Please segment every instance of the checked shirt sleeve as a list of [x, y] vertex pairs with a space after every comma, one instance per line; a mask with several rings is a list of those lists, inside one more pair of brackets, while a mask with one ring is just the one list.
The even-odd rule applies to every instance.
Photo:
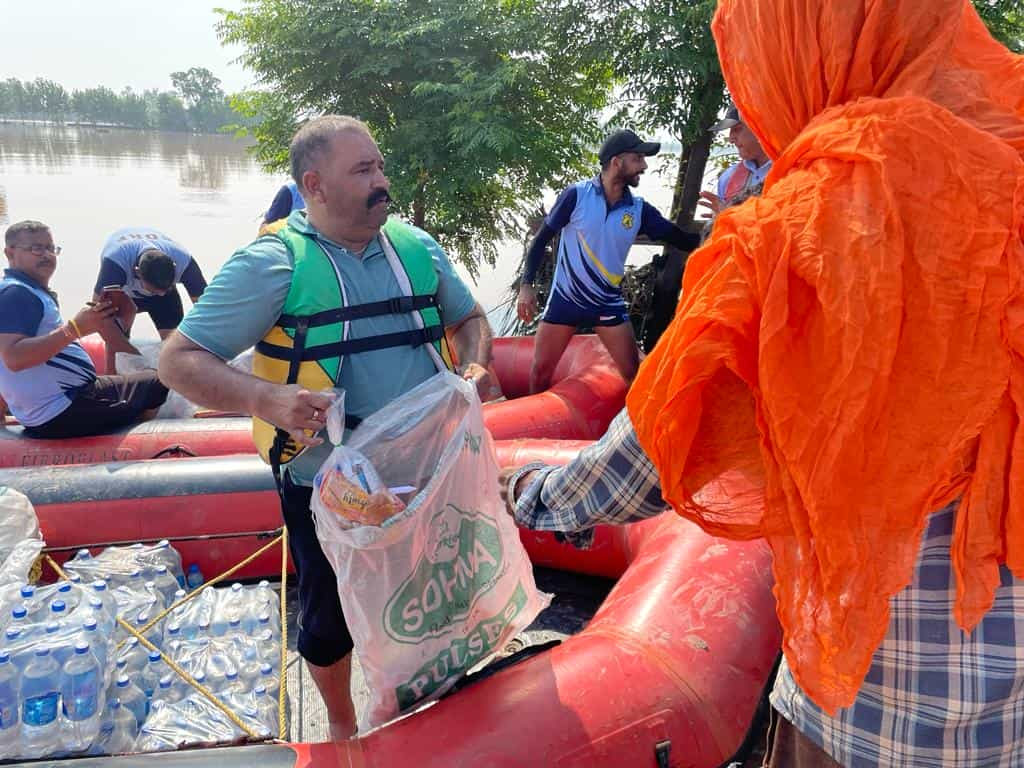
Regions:
[[554, 467], [536, 463], [524, 466], [509, 479], [512, 489], [519, 478], [532, 470], [538, 473], [525, 490], [515, 501], [514, 512], [517, 523], [528, 528], [562, 533], [577, 546], [584, 548], [590, 545], [596, 525], [623, 525], [659, 515], [668, 507], [662, 497], [657, 471], [639, 445], [627, 412], [623, 408], [600, 441], [582, 451], [577, 458], [564, 467]]

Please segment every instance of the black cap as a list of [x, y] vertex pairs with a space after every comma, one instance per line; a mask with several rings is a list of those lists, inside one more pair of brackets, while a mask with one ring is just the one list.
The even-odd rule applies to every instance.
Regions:
[[743, 122], [735, 105], [730, 105], [727, 110], [724, 118], [720, 120], [709, 128], [709, 132], [718, 132], [729, 129]]
[[628, 152], [636, 152], [645, 156], [653, 156], [659, 152], [661, 146], [659, 142], [644, 142], [633, 130], [623, 129], [614, 132], [607, 137], [600, 148], [598, 156], [602, 165], [615, 156]]

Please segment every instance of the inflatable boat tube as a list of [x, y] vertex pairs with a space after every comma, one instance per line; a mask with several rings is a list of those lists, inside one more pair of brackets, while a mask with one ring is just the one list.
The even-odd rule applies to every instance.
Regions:
[[[623, 407], [626, 385], [597, 336], [582, 335], [573, 338], [555, 373], [554, 383], [548, 391], [532, 396], [528, 394], [529, 371], [533, 353], [533, 337], [498, 338], [494, 343], [494, 365], [508, 399], [484, 405], [484, 421], [497, 441], [519, 437], [593, 440], [601, 436], [616, 413]], [[45, 440], [26, 437], [19, 426], [12, 424], [0, 429], [0, 467], [19, 467], [97, 463], [166, 457], [226, 455], [255, 452], [248, 418], [219, 418], [154, 420], [109, 434], [71, 439]], [[85, 345], [100, 371], [103, 361], [103, 346], [98, 336], [87, 337]]]

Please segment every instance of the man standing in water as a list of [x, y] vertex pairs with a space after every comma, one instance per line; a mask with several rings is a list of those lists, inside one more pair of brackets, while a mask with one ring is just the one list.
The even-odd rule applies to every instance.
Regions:
[[518, 317], [524, 322], [531, 323], [539, 310], [534, 282], [548, 243], [561, 231], [556, 271], [549, 299], [538, 327], [529, 389], [534, 393], [547, 389], [561, 356], [579, 326], [591, 326], [603, 342], [626, 381], [631, 382], [638, 368], [639, 352], [621, 289], [627, 254], [639, 234], [657, 241], [662, 241], [687, 252], [699, 245], [699, 236], [685, 232], [664, 218], [654, 207], [629, 190], [638, 186], [641, 174], [647, 169], [646, 157], [658, 154], [660, 143], [643, 141], [631, 130], [617, 130], [606, 139], [599, 151], [600, 175], [575, 184], [562, 191], [529, 248], [517, 304]]
[[[258, 452], [275, 470], [298, 578], [299, 628], [297, 644], [327, 705], [332, 735], [337, 741], [351, 736], [357, 727], [350, 691], [352, 641], [339, 600], [335, 575], [319, 544], [309, 509], [313, 479], [332, 446], [314, 435], [324, 427], [335, 389], [345, 390], [346, 422], [350, 427], [437, 373], [453, 367], [448, 338], [461, 365], [457, 370], [482, 393], [490, 388], [491, 332], [483, 311], [454, 271], [444, 251], [427, 233], [388, 217], [389, 187], [381, 154], [367, 127], [355, 118], [331, 115], [311, 120], [296, 133], [289, 147], [292, 173], [308, 208], [291, 213], [284, 227], [238, 251], [215, 277], [202, 299], [167, 342], [160, 361], [161, 375], [188, 398], [211, 408], [252, 413]], [[253, 376], [231, 368], [226, 361], [255, 345]]]

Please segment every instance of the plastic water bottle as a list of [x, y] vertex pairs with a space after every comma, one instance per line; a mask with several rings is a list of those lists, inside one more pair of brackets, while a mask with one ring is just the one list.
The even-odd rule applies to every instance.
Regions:
[[55, 599], [50, 604], [50, 614], [49, 621], [64, 624], [68, 614], [67, 604], [61, 599]]
[[140, 677], [140, 685], [147, 698], [152, 698], [160, 680], [166, 672], [160, 653], [156, 651], [151, 651], [148, 656], [148, 662]]
[[23, 673], [21, 687], [22, 717], [22, 754], [26, 757], [41, 757], [59, 749], [59, 737], [60, 667], [50, 653], [49, 647], [43, 646], [36, 649], [34, 656]]
[[18, 648], [24, 641], [22, 638], [22, 630], [18, 627], [9, 627], [5, 630], [4, 637], [4, 647], [9, 650], [13, 664], [18, 669], [19, 673], [23, 671], [25, 667], [30, 660], [31, 656], [27, 648]]
[[115, 689], [115, 697], [120, 700], [122, 706], [128, 709], [134, 717], [137, 731], [145, 720], [148, 710], [148, 702], [144, 693], [137, 685], [133, 683], [127, 675], [122, 675], [117, 679]]
[[[132, 676], [140, 674], [147, 664], [148, 658], [147, 652], [137, 638], [132, 637], [123, 648], [118, 658], [125, 661], [125, 674]], [[127, 705], [122, 698], [122, 704]]]
[[189, 567], [186, 578], [186, 586], [191, 591], [197, 589], [205, 583], [205, 579], [197, 564], [193, 563]]
[[172, 546], [168, 540], [164, 539], [159, 542], [151, 548], [146, 557], [151, 562], [158, 567], [161, 565], [165, 566], [171, 574], [177, 581], [183, 574], [181, 557], [179, 552]]
[[230, 666], [225, 670], [221, 690], [227, 693], [234, 693], [239, 694], [244, 693], [246, 689], [240, 680], [237, 668], [233, 666]]
[[278, 623], [273, 620], [271, 614], [264, 612], [259, 615], [255, 631], [258, 636], [265, 637], [267, 632], [274, 641], [280, 637], [280, 627]]
[[80, 590], [73, 585], [71, 581], [62, 581], [57, 584], [57, 598], [65, 603], [68, 612], [74, 611], [80, 601]]
[[102, 672], [99, 662], [90, 650], [89, 643], [79, 641], [75, 646], [73, 656], [64, 664], [61, 691], [63, 705], [62, 710], [66, 726], [64, 730], [64, 745], [73, 752], [85, 751], [98, 735], [102, 710]]
[[113, 638], [115, 629], [115, 620], [107, 611], [102, 602], [94, 593], [87, 598], [88, 612], [84, 615], [87, 617], [85, 621], [91, 620], [96, 622], [97, 626], [97, 630], [101, 636], [108, 640]]
[[19, 603], [11, 611], [11, 617], [7, 627], [8, 629], [15, 628], [26, 635], [26, 639], [30, 630], [28, 615], [28, 610], [24, 604]]
[[251, 689], [258, 683], [261, 671], [262, 661], [260, 655], [259, 649], [255, 644], [250, 642], [245, 644], [241, 649], [239, 668], [239, 678], [243, 683], [247, 689]]
[[83, 548], [78, 550], [72, 560], [79, 563], [91, 560], [93, 559], [90, 550], [87, 548]]
[[26, 607], [28, 617], [28, 621], [38, 621], [36, 617], [40, 612], [43, 607], [40, 602], [36, 597], [36, 588], [30, 584], [26, 584], [21, 587], [20, 594], [21, 603]]
[[88, 644], [92, 653], [96, 658], [100, 665], [101, 669], [106, 669], [107, 655], [108, 650], [106, 638], [99, 633], [97, 621], [93, 615], [88, 615], [83, 622], [81, 631], [77, 639]]
[[60, 668], [73, 653], [73, 648], [67, 640], [67, 638], [61, 635], [61, 626], [56, 622], [51, 622], [46, 625], [43, 639], [43, 643], [50, 649], [52, 656]]
[[131, 750], [138, 735], [138, 725], [134, 713], [128, 708], [123, 706], [119, 698], [113, 698], [109, 704], [108, 713], [110, 726], [108, 732], [105, 727], [99, 742], [104, 754], [120, 754]]
[[179, 584], [166, 565], [161, 564], [157, 566], [153, 581], [163, 597], [164, 603], [164, 607], [171, 605], [179, 588]]
[[5, 651], [0, 651], [0, 759], [17, 757], [19, 734], [19, 672], [11, 661], [10, 655]]
[[270, 694], [265, 686], [261, 685], [257, 685], [252, 692], [254, 704], [259, 714], [259, 722], [272, 731], [276, 730], [278, 725], [278, 704]]
[[276, 696], [279, 689], [279, 679], [276, 673], [276, 669], [270, 664], [265, 662], [261, 665], [259, 677], [257, 681], [257, 685], [263, 685], [272, 695]]

